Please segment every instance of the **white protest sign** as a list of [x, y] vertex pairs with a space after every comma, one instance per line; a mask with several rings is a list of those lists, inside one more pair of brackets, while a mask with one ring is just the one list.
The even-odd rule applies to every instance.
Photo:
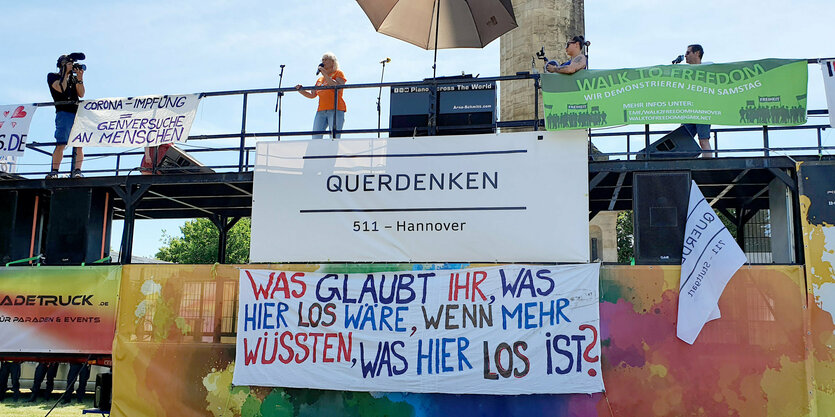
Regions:
[[252, 262], [337, 261], [443, 262], [505, 261], [510, 262], [589, 262], [587, 132], [577, 131], [422, 137], [259, 142], [256, 147], [253, 202], [251, 258]]
[[824, 83], [824, 87], [828, 105], [828, 110], [830, 121], [830, 126], [835, 127], [835, 60], [827, 60], [821, 62], [821, 66]]
[[234, 385], [273, 386], [338, 390], [501, 395], [583, 393], [601, 392], [604, 388], [601, 371], [599, 325], [599, 264], [548, 266], [510, 265], [481, 268], [379, 272], [359, 274], [278, 271], [241, 269], [240, 278]]
[[23, 156], [30, 124], [36, 108], [33, 104], [25, 105], [8, 105], [0, 106], [0, 156], [12, 156], [16, 157]]
[[68, 144], [72, 147], [96, 146], [103, 147], [147, 147], [173, 143], [181, 143], [186, 141], [197, 110], [200, 98], [196, 93], [185, 95], [174, 95], [100, 99], [80, 102]]
[[694, 180], [691, 185], [687, 220], [685, 229], [681, 268], [677, 328], [677, 337], [690, 344], [694, 343], [705, 323], [721, 317], [718, 307], [718, 301], [727, 283], [737, 270], [746, 262], [746, 256], [710, 205], [706, 201]]

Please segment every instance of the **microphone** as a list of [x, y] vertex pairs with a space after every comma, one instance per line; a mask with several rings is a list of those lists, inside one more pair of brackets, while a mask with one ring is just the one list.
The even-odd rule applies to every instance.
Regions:
[[684, 56], [682, 55], [678, 55], [672, 62], [672, 64], [676, 64], [680, 63], [684, 60]]
[[387, 63], [389, 63], [391, 62], [391, 58], [388, 57], [383, 60], [379, 62], [382, 64]]
[[324, 65], [323, 63], [320, 63], [317, 69], [316, 74], [317, 75], [319, 75], [320, 74], [322, 69], [323, 69]]

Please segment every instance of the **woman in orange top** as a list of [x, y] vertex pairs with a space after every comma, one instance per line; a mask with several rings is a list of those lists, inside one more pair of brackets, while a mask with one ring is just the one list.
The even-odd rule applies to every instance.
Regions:
[[[337, 131], [341, 130], [343, 126], [346, 107], [343, 97], [343, 90], [324, 89], [322, 90], [306, 90], [302, 89], [302, 85], [296, 85], [296, 89], [304, 96], [312, 99], [319, 96], [319, 102], [313, 125], [313, 131], [321, 131], [330, 130], [335, 127]], [[330, 52], [326, 52], [323, 56], [318, 72], [322, 74], [318, 79], [315, 86], [334, 86], [343, 85], [347, 82], [344, 74], [339, 68], [337, 59], [334, 54]], [[338, 91], [338, 102], [336, 110], [334, 112], [334, 91]], [[319, 139], [323, 138], [323, 134], [313, 134], [312, 139]], [[339, 138], [341, 135], [337, 133], [334, 138]]]

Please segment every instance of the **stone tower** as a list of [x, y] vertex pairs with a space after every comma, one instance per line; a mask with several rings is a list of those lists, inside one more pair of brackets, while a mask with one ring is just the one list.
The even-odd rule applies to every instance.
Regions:
[[[512, 0], [518, 27], [500, 38], [500, 75], [512, 75], [522, 71], [531, 71], [531, 58], [543, 47], [548, 58], [562, 62], [568, 58], [565, 52], [565, 42], [572, 37], [578, 35], [586, 36], [584, 21], [584, 0]], [[534, 118], [534, 95], [533, 82], [529, 80], [524, 81], [500, 82], [500, 121], [519, 120], [530, 120]], [[617, 262], [617, 243], [616, 226], [618, 212], [599, 212], [590, 222], [590, 250], [593, 259], [605, 262]], [[538, 71], [542, 72], [543, 61], [537, 59], [536, 64]], [[543, 117], [542, 101], [540, 96], [539, 118]]]
[[[544, 46], [547, 57], [562, 62], [566, 60], [565, 43], [568, 39], [576, 35], [585, 35], [584, 26], [584, 0], [511, 0], [519, 27], [500, 37], [500, 75], [515, 75], [518, 71], [531, 71], [531, 58]], [[534, 118], [534, 96], [533, 81], [500, 82], [500, 121], [516, 120], [530, 120]], [[537, 60], [536, 65], [541, 73], [543, 66], [543, 60]], [[542, 104], [540, 100], [540, 119], [542, 116]]]

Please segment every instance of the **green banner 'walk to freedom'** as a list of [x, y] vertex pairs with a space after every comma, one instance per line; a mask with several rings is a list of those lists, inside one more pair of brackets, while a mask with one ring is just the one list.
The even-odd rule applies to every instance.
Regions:
[[689, 123], [720, 125], [798, 125], [806, 123], [807, 81], [807, 64], [805, 60], [765, 59], [764, 60], [717, 64], [689, 65], [667, 65], [638, 68], [607, 70], [583, 70], [571, 75], [545, 74], [541, 75], [546, 125], [547, 130], [577, 129], [628, 124]]

